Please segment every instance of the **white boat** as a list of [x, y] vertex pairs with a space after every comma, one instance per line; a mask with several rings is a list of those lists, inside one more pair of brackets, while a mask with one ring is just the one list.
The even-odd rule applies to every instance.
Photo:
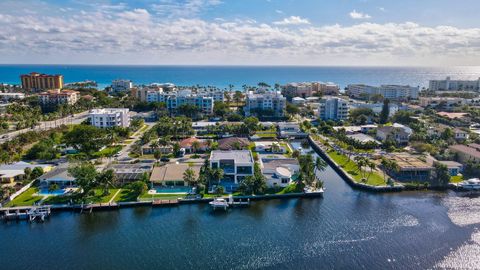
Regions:
[[471, 190], [480, 190], [480, 179], [478, 178], [473, 178], [465, 181], [460, 182], [458, 185], [460, 187], [464, 189]]
[[223, 198], [216, 198], [212, 201], [208, 203], [213, 207], [214, 210], [218, 208], [223, 208], [225, 211], [229, 205], [227, 201]]

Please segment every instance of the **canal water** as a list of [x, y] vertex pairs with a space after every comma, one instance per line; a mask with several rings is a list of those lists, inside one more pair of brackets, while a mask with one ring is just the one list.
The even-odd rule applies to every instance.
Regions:
[[0, 225], [0, 269], [219, 269], [388, 269], [465, 268], [480, 269], [480, 198], [453, 192], [406, 192], [391, 194], [376, 194], [352, 190], [330, 167], [320, 174], [325, 182], [326, 192], [323, 199], [296, 199], [255, 202], [248, 208], [231, 209], [226, 212], [212, 212], [208, 205], [186, 205], [170, 208], [134, 208], [117, 211], [82, 214], [65, 212], [56, 214], [44, 223], [9, 222]]

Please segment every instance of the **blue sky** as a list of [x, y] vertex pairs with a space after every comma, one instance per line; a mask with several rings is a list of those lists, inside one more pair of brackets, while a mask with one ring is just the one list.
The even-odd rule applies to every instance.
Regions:
[[43, 1], [23, 0], [1, 0], [0, 5], [0, 63], [67, 63], [90, 64], [228, 64], [293, 65], [475, 65], [480, 59], [480, 21], [478, 17], [480, 1], [474, 0], [303, 0], [150, 0], [124, 1], [98, 0], [85, 1], [77, 0], [47, 0]]

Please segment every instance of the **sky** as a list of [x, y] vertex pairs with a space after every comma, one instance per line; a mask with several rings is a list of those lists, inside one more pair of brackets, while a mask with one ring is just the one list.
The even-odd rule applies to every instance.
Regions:
[[343, 66], [447, 66], [480, 65], [480, 21], [478, 16], [480, 1], [476, 0], [209, 0], [46, 0], [42, 1], [24, 0], [0, 0], [0, 64], [114, 64], [185, 65], [282, 65]]

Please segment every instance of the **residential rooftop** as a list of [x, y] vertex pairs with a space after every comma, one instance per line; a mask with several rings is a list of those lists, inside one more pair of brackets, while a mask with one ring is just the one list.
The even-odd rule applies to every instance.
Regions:
[[198, 177], [200, 173], [201, 165], [192, 165], [183, 163], [181, 164], [167, 164], [164, 166], [159, 167], [155, 167], [150, 178], [150, 181], [154, 182], [175, 181], [179, 181], [183, 179], [183, 175], [186, 170], [190, 167], [195, 173], [196, 177]]
[[252, 153], [248, 150], [230, 150], [226, 151], [220, 150], [215, 150], [211, 152], [210, 160], [212, 161], [225, 160], [234, 160], [236, 164], [237, 163], [253, 163], [253, 158]]

